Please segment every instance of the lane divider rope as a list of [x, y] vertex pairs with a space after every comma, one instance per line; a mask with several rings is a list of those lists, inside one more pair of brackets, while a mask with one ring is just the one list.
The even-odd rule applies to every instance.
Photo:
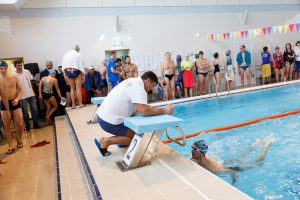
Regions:
[[[300, 109], [295, 110], [278, 114], [267, 116], [244, 122], [226, 126], [218, 127], [200, 131], [186, 135], [185, 137], [188, 138], [194, 137], [199, 135], [203, 133], [212, 132], [216, 132], [220, 131], [227, 130], [240, 127], [245, 126], [252, 124], [257, 123], [261, 121], [272, 119], [279, 118], [295, 114], [300, 113]], [[161, 141], [165, 144], [173, 142], [172, 141], [168, 139]], [[175, 141], [181, 140], [184, 138], [181, 136], [174, 138]]]

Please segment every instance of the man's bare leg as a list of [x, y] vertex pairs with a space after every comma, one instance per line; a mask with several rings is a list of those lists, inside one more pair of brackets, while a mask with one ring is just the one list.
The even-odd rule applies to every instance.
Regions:
[[99, 141], [101, 145], [101, 148], [107, 148], [111, 145], [115, 144], [128, 145], [131, 143], [132, 139], [133, 138], [135, 134], [132, 130], [128, 129], [128, 130], [125, 136], [120, 136], [104, 137], [100, 138]]
[[16, 146], [14, 141], [12, 137], [12, 133], [10, 127], [11, 123], [11, 119], [9, 111], [1, 111], [2, 121], [3, 119], [4, 133], [5, 137], [7, 142], [9, 146], [9, 150], [11, 150], [15, 148], [15, 146]]
[[23, 147], [23, 139], [24, 129], [23, 118], [22, 111], [20, 108], [13, 111], [13, 116], [18, 132], [18, 137], [17, 139], [18, 147], [21, 148]]
[[259, 162], [263, 160], [264, 160], [265, 157], [268, 151], [270, 146], [273, 142], [273, 138], [269, 138], [269, 140], [268, 138], [262, 150], [257, 159], [257, 162]]
[[239, 155], [237, 159], [234, 160], [240, 160], [240, 159], [245, 157], [246, 156], [250, 153], [251, 153], [254, 147], [258, 145], [262, 142], [262, 139], [261, 138], [257, 138], [255, 142], [248, 147], [248, 148], [244, 150], [244, 152]]

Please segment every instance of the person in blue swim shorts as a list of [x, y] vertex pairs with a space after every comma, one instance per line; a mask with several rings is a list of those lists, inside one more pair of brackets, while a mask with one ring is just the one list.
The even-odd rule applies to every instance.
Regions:
[[250, 82], [251, 64], [251, 56], [250, 52], [246, 51], [246, 49], [245, 45], [241, 45], [240, 50], [241, 50], [237, 55], [236, 59], [238, 66], [239, 75], [241, 76], [241, 83], [244, 88], [244, 77], [246, 73], [247, 85], [250, 86]]
[[110, 92], [96, 112], [99, 118], [98, 122], [101, 128], [105, 131], [113, 135], [114, 136], [108, 137], [102, 137], [98, 140], [94, 138], [94, 141], [100, 152], [102, 156], [107, 156], [112, 153], [107, 150], [110, 145], [116, 144], [123, 145], [129, 145], [131, 141], [135, 134], [131, 129], [127, 128], [124, 124], [124, 118], [135, 115], [137, 111], [143, 116], [157, 115], [164, 114], [172, 114], [174, 110], [172, 105], [168, 105], [162, 108], [153, 108], [147, 104], [147, 93], [152, 90], [158, 84], [158, 79], [155, 73], [149, 71], [144, 73], [141, 77], [134, 78], [130, 78], [123, 81], [119, 84]]

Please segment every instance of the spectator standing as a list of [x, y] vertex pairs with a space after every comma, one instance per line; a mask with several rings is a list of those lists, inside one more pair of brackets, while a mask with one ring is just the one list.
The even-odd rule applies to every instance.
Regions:
[[292, 80], [293, 69], [294, 69], [295, 54], [290, 43], [287, 43], [285, 46], [285, 50], [283, 55], [283, 59], [285, 64], [286, 80]]
[[270, 85], [271, 71], [271, 55], [268, 51], [268, 47], [264, 46], [266, 47], [263, 47], [263, 51], [261, 52], [262, 64], [261, 70], [262, 78], [263, 85], [265, 84], [265, 80], [266, 78], [268, 82]]
[[275, 48], [275, 53], [273, 55], [273, 61], [274, 59], [273, 65], [275, 73], [275, 75], [277, 83], [279, 82], [279, 72], [281, 75], [281, 82], [285, 81], [284, 80], [284, 73], [283, 60], [283, 56], [281, 52], [280, 53], [280, 48], [278, 47]]
[[294, 46], [295, 58], [295, 79], [300, 79], [300, 41], [297, 41], [295, 47]]
[[[82, 95], [81, 91], [82, 79], [84, 79], [84, 65], [83, 61], [82, 56], [79, 52], [80, 48], [77, 44], [74, 49], [66, 53], [63, 58], [62, 70], [64, 71], [65, 77], [70, 85], [71, 94], [72, 108], [73, 109], [75, 109], [76, 103], [75, 101], [77, 96], [79, 107], [80, 108], [81, 108], [85, 106], [82, 102]], [[76, 93], [76, 98], [75, 96]]]
[[240, 50], [240, 51], [237, 55], [236, 59], [238, 66], [238, 70], [239, 74], [241, 77], [241, 82], [243, 88], [244, 86], [244, 77], [246, 74], [247, 83], [248, 87], [250, 86], [250, 82], [251, 64], [251, 56], [250, 52], [247, 51], [245, 45], [241, 45]]
[[37, 101], [35, 97], [35, 95], [32, 88], [31, 80], [33, 80], [33, 77], [29, 71], [25, 69], [23, 69], [22, 61], [21, 60], [18, 60], [14, 61], [14, 66], [16, 70], [16, 75], [20, 81], [24, 91], [23, 96], [22, 96], [20, 101], [23, 115], [25, 124], [25, 129], [26, 131], [30, 131], [31, 127], [30, 122], [28, 111], [28, 105], [29, 105], [32, 116], [34, 129], [39, 129], [40, 127], [38, 121], [38, 116]]

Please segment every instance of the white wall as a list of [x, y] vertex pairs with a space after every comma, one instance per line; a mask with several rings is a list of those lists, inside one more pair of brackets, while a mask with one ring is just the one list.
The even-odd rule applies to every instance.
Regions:
[[[112, 44], [112, 39], [116, 37], [124, 38], [125, 42], [125, 46], [120, 48], [129, 48], [132, 55], [145, 55], [162, 54], [166, 51], [171, 51], [177, 54], [184, 54], [187, 52], [197, 52], [202, 49], [208, 57], [214, 52], [218, 51], [223, 55], [224, 50], [234, 48], [234, 40], [209, 41], [204, 38], [207, 33], [226, 32], [251, 29], [271, 25], [279, 25], [284, 24], [288, 21], [293, 21], [299, 12], [295, 11], [274, 11], [270, 12], [250, 12], [248, 18], [246, 25], [242, 24], [243, 12], [219, 13], [184, 14], [152, 15], [128, 15], [120, 16], [121, 32], [117, 34], [115, 31], [115, 16], [87, 16], [65, 17], [47, 16], [49, 17], [26, 17], [22, 18], [16, 17], [11, 18], [11, 24], [13, 36], [4, 32], [0, 32], [0, 58], [23, 56], [26, 63], [33, 62], [37, 62], [43, 69], [46, 60], [53, 60], [56, 66], [61, 65], [61, 60], [64, 53], [74, 47], [75, 44], [79, 44], [81, 48], [81, 52], [85, 58], [86, 63], [97, 65], [104, 56], [104, 51], [108, 49], [113, 49]], [[300, 32], [283, 34], [275, 34], [264, 36], [259, 36], [253, 40], [254, 49], [258, 54], [264, 45], [270, 46], [273, 49], [276, 45], [283, 47], [286, 42], [290, 42], [294, 44], [296, 40], [300, 40]], [[100, 42], [99, 37], [103, 34], [105, 35], [104, 39]], [[199, 33], [199, 37], [194, 36], [195, 33]], [[127, 39], [130, 35], [131, 40]]]

